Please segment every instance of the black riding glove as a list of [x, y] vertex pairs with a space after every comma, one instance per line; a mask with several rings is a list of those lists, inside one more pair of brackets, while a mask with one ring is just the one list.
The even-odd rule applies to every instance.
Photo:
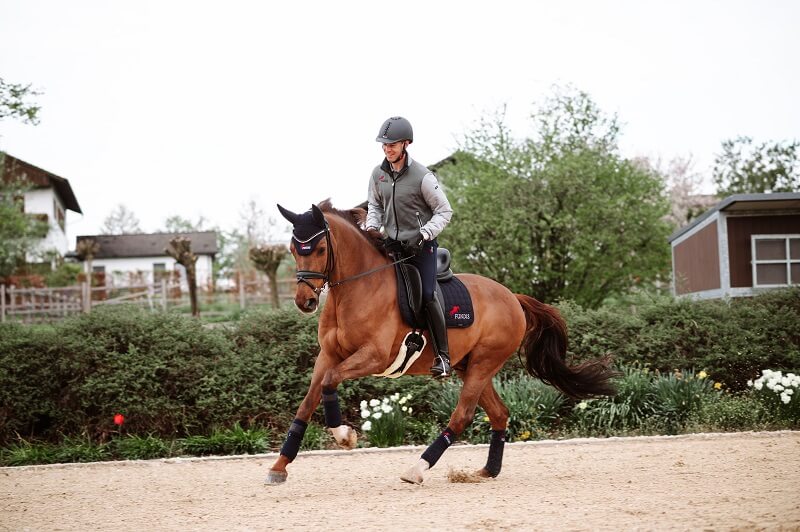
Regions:
[[408, 253], [415, 255], [419, 254], [422, 250], [424, 246], [425, 242], [424, 236], [420, 233], [416, 235], [416, 236], [406, 240], [402, 243]]
[[404, 247], [403, 242], [388, 237], [383, 239], [383, 245], [385, 249], [389, 252], [396, 253], [400, 253], [404, 251]]

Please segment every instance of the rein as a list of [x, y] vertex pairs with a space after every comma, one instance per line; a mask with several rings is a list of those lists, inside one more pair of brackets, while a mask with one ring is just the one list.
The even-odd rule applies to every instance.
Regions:
[[[308, 242], [323, 232], [325, 237], [328, 250], [328, 254], [325, 268], [322, 272], [307, 270], [296, 270], [297, 283], [305, 283], [316, 295], [320, 295], [327, 285], [330, 289], [356, 279], [367, 276], [410, 259], [413, 256], [408, 256], [366, 271], [362, 272], [332, 283], [330, 281], [330, 275], [335, 266], [335, 258], [328, 224], [326, 220], [325, 225], [325, 229], [321, 231], [305, 241], [301, 241], [294, 236], [292, 237], [300, 243]], [[322, 286], [318, 288], [313, 285], [309, 280], [320, 279], [324, 281]]]

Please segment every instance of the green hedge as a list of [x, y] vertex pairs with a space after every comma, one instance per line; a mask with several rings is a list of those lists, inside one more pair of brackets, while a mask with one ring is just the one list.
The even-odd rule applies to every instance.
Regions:
[[[266, 428], [280, 440], [306, 391], [318, 347], [316, 339], [316, 316], [304, 316], [294, 309], [247, 312], [230, 328], [207, 328], [197, 320], [175, 313], [152, 313], [132, 306], [103, 307], [53, 325], [0, 324], [0, 447], [22, 438], [58, 442], [66, 438], [86, 437], [102, 443], [121, 433], [112, 420], [116, 413], [125, 414], [124, 434], [169, 439], [211, 434], [223, 427]], [[665, 300], [588, 311], [567, 303], [559, 305], [570, 327], [571, 353], [577, 360], [611, 352], [621, 364], [636, 364], [668, 372], [676, 368], [702, 370], [731, 390], [740, 390], [764, 368], [796, 372], [800, 365], [800, 289], [777, 291], [754, 298], [700, 302]], [[412, 393], [415, 416], [435, 418], [431, 399], [442, 385], [430, 379], [405, 377], [392, 380], [371, 377], [344, 384], [339, 390], [345, 419], [357, 425], [360, 401], [397, 393]], [[502, 376], [510, 378], [523, 370], [515, 357], [507, 365]], [[319, 410], [314, 421], [321, 423]]]
[[756, 297], [698, 301], [668, 298], [589, 311], [565, 302], [559, 306], [569, 325], [570, 350], [576, 358], [581, 359], [611, 353], [620, 365], [640, 364], [663, 371], [679, 369], [705, 370], [714, 379], [729, 389], [737, 391], [745, 388], [747, 380], [757, 377], [766, 368], [792, 370], [800, 369], [800, 288], [770, 291]]

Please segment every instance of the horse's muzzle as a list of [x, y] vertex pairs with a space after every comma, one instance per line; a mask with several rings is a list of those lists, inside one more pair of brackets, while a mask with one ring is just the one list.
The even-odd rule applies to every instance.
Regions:
[[319, 303], [318, 298], [314, 297], [309, 298], [304, 296], [300, 294], [297, 294], [295, 301], [296, 306], [304, 313], [312, 313], [316, 311], [318, 307]]

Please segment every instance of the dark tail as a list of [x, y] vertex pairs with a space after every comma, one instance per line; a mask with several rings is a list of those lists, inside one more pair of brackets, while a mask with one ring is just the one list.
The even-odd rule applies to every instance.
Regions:
[[520, 294], [515, 294], [526, 316], [526, 333], [520, 349], [525, 356], [527, 371], [533, 376], [553, 386], [572, 398], [580, 399], [615, 394], [616, 390], [609, 380], [619, 374], [610, 369], [612, 361], [610, 355], [587, 361], [575, 366], [569, 366], [565, 361], [568, 344], [567, 325], [556, 308], [542, 303], [532, 297]]

